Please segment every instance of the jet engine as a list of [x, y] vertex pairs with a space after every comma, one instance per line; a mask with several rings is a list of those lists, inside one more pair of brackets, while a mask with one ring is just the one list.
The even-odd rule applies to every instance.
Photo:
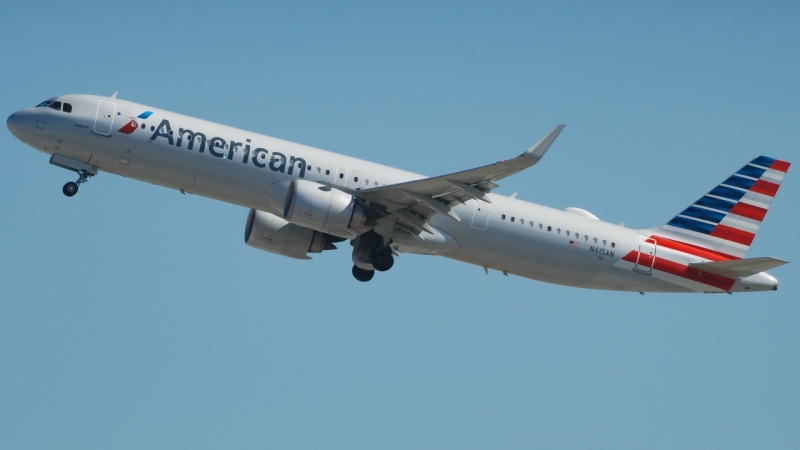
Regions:
[[298, 259], [311, 259], [306, 253], [320, 253], [325, 250], [337, 249], [333, 242], [339, 242], [343, 239], [332, 236], [291, 223], [270, 213], [251, 209], [248, 215], [245, 232], [245, 241], [247, 245], [262, 250]]
[[276, 183], [272, 186], [268, 198], [273, 206], [283, 213], [283, 218], [299, 226], [350, 239], [355, 238], [366, 221], [366, 216], [362, 208], [356, 204], [353, 196], [335, 188], [323, 185], [312, 181], [295, 179], [290, 182], [285, 181]]

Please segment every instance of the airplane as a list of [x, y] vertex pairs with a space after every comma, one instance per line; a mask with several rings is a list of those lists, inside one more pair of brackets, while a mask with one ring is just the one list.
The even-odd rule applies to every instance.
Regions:
[[665, 224], [651, 229], [631, 229], [602, 221], [588, 211], [578, 208], [556, 209], [493, 193], [498, 181], [538, 164], [565, 126], [558, 125], [533, 146], [516, 157], [472, 169], [429, 177], [120, 99], [113, 96], [61, 95], [10, 115], [6, 124], [12, 134], [27, 145], [50, 156], [50, 164], [76, 172], [79, 179], [65, 183], [62, 192], [71, 198], [85, 182], [102, 171], [250, 208], [243, 239], [251, 247], [291, 258], [311, 259], [309, 255], [335, 249], [337, 243], [350, 240], [353, 278], [364, 283], [392, 268], [396, 258], [404, 253], [438, 255], [490, 269], [544, 282], [590, 289], [635, 292], [683, 292], [726, 293], [777, 290], [778, 280], [765, 272], [787, 262], [773, 257], [744, 257], [791, 163], [762, 155], [755, 158]]

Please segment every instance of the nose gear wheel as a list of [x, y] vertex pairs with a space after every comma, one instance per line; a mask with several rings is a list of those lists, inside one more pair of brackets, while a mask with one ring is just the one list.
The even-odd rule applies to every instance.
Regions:
[[79, 179], [74, 182], [68, 182], [63, 186], [62, 191], [65, 196], [71, 197], [78, 193], [79, 185], [87, 182], [89, 178], [95, 175], [85, 170], [80, 170], [76, 172], [79, 174]]

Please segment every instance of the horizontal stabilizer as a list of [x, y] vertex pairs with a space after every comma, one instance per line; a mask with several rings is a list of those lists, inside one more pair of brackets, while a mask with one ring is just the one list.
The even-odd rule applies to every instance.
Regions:
[[788, 261], [770, 257], [757, 257], [737, 260], [722, 261], [695, 263], [690, 263], [689, 266], [698, 270], [726, 276], [731, 276], [739, 278], [744, 278], [788, 263]]

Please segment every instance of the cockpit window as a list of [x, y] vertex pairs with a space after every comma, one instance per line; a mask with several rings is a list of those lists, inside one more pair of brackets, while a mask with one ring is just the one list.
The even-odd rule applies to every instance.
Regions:
[[73, 112], [72, 111], [72, 105], [68, 103], [64, 103], [63, 106], [63, 111], [69, 113]]
[[52, 100], [49, 100], [45, 101], [36, 106], [37, 107], [46, 107], [50, 105], [50, 104], [54, 102]]
[[61, 109], [62, 103], [58, 101], [53, 101], [48, 107], [55, 110], [60, 111]]

